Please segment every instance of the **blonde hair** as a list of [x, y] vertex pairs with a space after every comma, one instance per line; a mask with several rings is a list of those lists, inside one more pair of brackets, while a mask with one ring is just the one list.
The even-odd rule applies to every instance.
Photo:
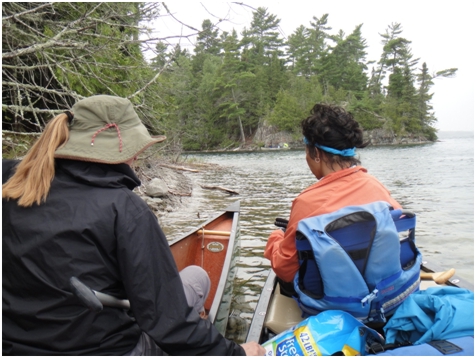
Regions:
[[39, 205], [45, 201], [50, 189], [51, 183], [55, 174], [55, 163], [54, 156], [56, 149], [66, 143], [69, 139], [68, 116], [65, 114], [60, 114], [51, 120], [46, 126], [42, 134], [28, 152], [22, 161], [18, 165], [14, 174], [6, 183], [2, 185], [2, 198], [7, 200], [12, 199], [18, 199], [18, 205], [24, 207], [30, 207], [35, 203]]

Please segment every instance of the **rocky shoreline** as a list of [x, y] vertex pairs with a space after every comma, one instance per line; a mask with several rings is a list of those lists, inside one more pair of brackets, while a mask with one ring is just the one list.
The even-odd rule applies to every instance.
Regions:
[[[154, 159], [150, 157], [139, 161], [136, 165], [135, 170], [142, 183], [135, 191], [148, 205], [158, 217], [177, 210], [188, 201], [187, 198], [191, 198], [193, 191], [201, 189], [199, 185], [188, 176], [183, 173], [188, 172], [193, 172], [197, 173], [205, 169], [219, 169], [219, 165], [207, 163], [186, 163], [186, 165], [174, 163], [166, 158]], [[208, 151], [205, 152], [248, 151], [259, 151], [264, 146], [272, 146], [287, 143], [291, 149], [305, 149], [301, 140], [297, 141], [289, 132], [275, 132], [271, 130], [266, 133], [262, 131], [258, 131], [253, 141], [232, 149], [228, 148]], [[392, 131], [381, 129], [376, 129], [371, 131], [364, 131], [364, 139], [371, 146], [386, 146], [417, 145], [433, 143], [421, 135], [409, 134], [402, 136], [398, 136]]]
[[192, 193], [201, 189], [198, 180], [192, 178], [185, 173], [199, 173], [203, 170], [219, 170], [219, 165], [208, 163], [187, 163], [186, 165], [178, 164], [172, 162], [166, 158], [154, 159], [150, 159], [140, 160], [135, 165], [134, 169], [138, 177], [141, 181], [141, 186], [134, 189], [134, 192], [140, 196], [148, 205], [155, 215], [159, 218], [171, 212], [179, 210], [191, 200]]
[[[368, 131], [364, 131], [364, 141], [369, 142], [369, 146], [396, 145], [413, 145], [432, 143], [422, 134], [415, 134], [411, 133], [401, 134], [396, 134], [393, 130], [383, 129], [375, 129]], [[262, 127], [257, 131], [252, 144], [244, 147], [260, 149], [258, 147], [266, 147], [287, 144], [294, 149], [303, 147], [302, 138], [296, 140], [295, 136], [287, 132], [278, 132], [272, 127]]]

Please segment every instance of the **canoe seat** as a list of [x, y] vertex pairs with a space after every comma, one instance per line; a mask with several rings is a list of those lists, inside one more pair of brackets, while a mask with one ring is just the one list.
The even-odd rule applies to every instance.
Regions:
[[289, 297], [285, 296], [280, 293], [280, 285], [277, 284], [269, 305], [267, 315], [264, 324], [269, 330], [276, 334], [278, 334], [290, 328], [303, 320], [301, 316], [301, 311], [296, 301]]

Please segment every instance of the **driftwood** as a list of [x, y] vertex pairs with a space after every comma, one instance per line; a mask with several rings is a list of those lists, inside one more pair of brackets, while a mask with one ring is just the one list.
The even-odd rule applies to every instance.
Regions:
[[186, 171], [192, 172], [196, 173], [199, 172], [198, 170], [186, 168], [184, 167], [180, 167], [169, 165], [164, 164], [160, 164], [160, 166], [172, 169]]
[[200, 185], [203, 189], [216, 190], [220, 190], [228, 193], [232, 195], [239, 195], [239, 192], [233, 190], [218, 186], [214, 186]]
[[173, 191], [169, 189], [168, 192], [173, 195], [178, 196], [192, 196], [192, 193], [191, 192], [187, 193], [182, 193]]

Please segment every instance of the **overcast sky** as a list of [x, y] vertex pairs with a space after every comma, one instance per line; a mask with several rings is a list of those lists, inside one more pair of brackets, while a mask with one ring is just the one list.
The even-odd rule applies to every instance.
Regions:
[[[301, 25], [309, 27], [313, 17], [319, 18], [328, 12], [328, 26], [332, 27], [329, 33], [334, 34], [341, 29], [347, 34], [351, 33], [356, 26], [363, 23], [362, 33], [367, 42], [367, 60], [379, 60], [382, 51], [381, 36], [392, 22], [401, 23], [403, 30], [401, 36], [411, 41], [412, 52], [415, 58], [420, 58], [419, 69], [425, 61], [431, 73], [448, 68], [459, 68], [454, 78], [436, 79], [432, 89], [435, 94], [432, 101], [438, 122], [435, 126], [442, 131], [451, 130], [474, 131], [474, 89], [476, 60], [474, 55], [475, 45], [475, 0], [436, 1], [418, 0], [401, 0], [397, 1], [379, 0], [348, 0], [270, 1], [244, 1], [242, 6], [235, 3], [207, 1], [201, 2], [176, 0], [166, 3], [170, 11], [182, 22], [200, 29], [203, 19], [209, 19], [215, 23], [218, 18], [225, 18], [229, 21], [220, 23], [219, 28], [229, 32], [233, 27], [239, 33], [251, 23], [253, 8], [265, 7], [280, 20], [280, 27], [283, 34], [288, 37]], [[158, 35], [183, 33], [188, 34], [193, 31], [180, 26], [169, 19], [163, 17], [154, 25]], [[181, 45], [192, 50], [193, 44], [182, 39]]]

